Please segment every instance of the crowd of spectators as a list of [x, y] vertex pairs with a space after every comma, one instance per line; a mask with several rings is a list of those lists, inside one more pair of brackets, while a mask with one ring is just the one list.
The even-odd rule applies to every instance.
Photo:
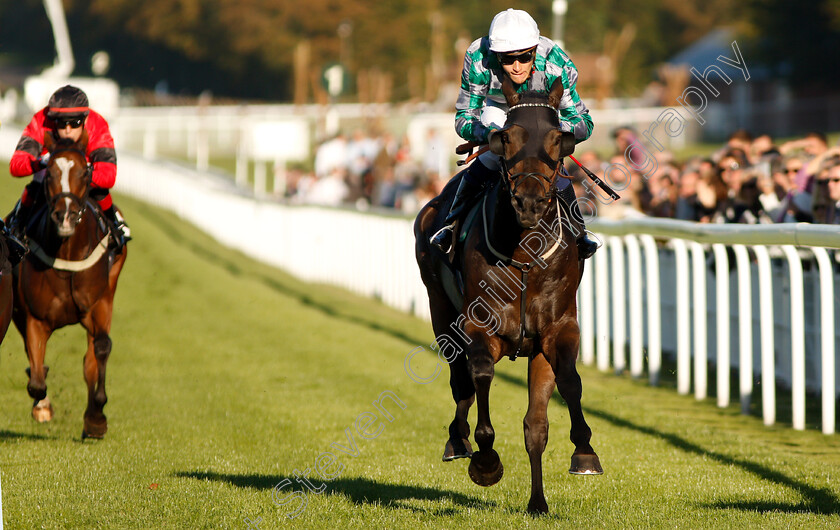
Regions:
[[667, 150], [643, 149], [627, 149], [633, 145], [643, 145], [632, 128], [619, 128], [614, 133], [616, 152], [606, 160], [593, 151], [584, 151], [578, 158], [581, 163], [613, 186], [622, 197], [617, 201], [598, 200], [592, 185], [586, 183], [587, 178], [579, 168], [569, 166], [579, 196], [588, 196], [596, 207], [597, 215], [616, 219], [643, 216], [679, 219], [704, 223], [744, 223], [748, 224], [794, 222], [840, 224], [840, 146], [830, 146], [822, 133], [812, 132], [799, 139], [779, 143], [767, 134], [755, 137], [743, 130], [733, 133], [722, 147], [707, 157], [693, 157], [680, 162]]
[[[746, 131], [735, 131], [722, 147], [707, 157], [692, 157], [680, 162], [669, 150], [648, 149], [631, 127], [620, 127], [613, 132], [614, 150], [610, 157], [580, 147], [576, 156], [581, 163], [611, 185], [622, 197], [617, 201], [607, 200], [575, 164], [567, 160], [566, 166], [572, 177], [578, 197], [588, 196], [596, 215], [615, 219], [644, 216], [679, 219], [704, 223], [763, 223], [802, 222], [840, 224], [840, 145], [829, 146], [825, 136], [814, 131], [799, 139], [779, 143], [767, 135], [753, 136]], [[452, 175], [440, 175], [444, 165], [439, 164], [443, 142], [428, 137], [426, 156], [412, 158], [408, 138], [397, 139], [387, 134], [375, 137], [358, 130], [351, 137], [339, 135], [322, 143], [316, 152], [313, 172], [292, 171], [288, 176], [286, 196], [293, 202], [326, 205], [351, 205], [361, 209], [376, 207], [397, 209], [408, 214], [416, 213], [429, 200], [438, 194]]]
[[407, 136], [399, 140], [388, 134], [372, 136], [358, 129], [350, 137], [340, 134], [320, 144], [316, 150], [313, 172], [291, 171], [287, 174], [286, 197], [294, 203], [335, 206], [348, 205], [364, 210], [372, 207], [395, 209], [413, 215], [429, 200], [439, 194], [450, 177], [442, 178], [439, 160], [443, 150], [442, 143], [429, 138], [427, 144], [427, 155], [419, 160], [412, 156]]

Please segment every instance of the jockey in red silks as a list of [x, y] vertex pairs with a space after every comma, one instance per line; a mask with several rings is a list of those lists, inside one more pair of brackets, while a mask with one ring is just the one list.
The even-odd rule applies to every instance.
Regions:
[[96, 199], [102, 211], [114, 229], [114, 236], [117, 252], [131, 238], [129, 229], [119, 212], [114, 208], [109, 189], [114, 185], [116, 177], [116, 156], [113, 139], [107, 122], [100, 114], [90, 108], [86, 94], [77, 87], [66, 85], [52, 95], [47, 106], [36, 113], [24, 130], [10, 162], [10, 174], [15, 177], [33, 176], [33, 180], [24, 189], [22, 196], [11, 215], [9, 228], [13, 238], [22, 238], [36, 203], [43, 193], [43, 181], [49, 155], [43, 144], [45, 134], [51, 134], [57, 139], [68, 138], [78, 142], [84, 131], [88, 132], [88, 141], [85, 155], [92, 168], [92, 182], [91, 197]]

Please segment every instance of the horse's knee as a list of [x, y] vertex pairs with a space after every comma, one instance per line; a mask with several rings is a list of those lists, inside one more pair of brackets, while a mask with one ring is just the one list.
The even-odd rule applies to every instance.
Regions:
[[99, 362], [106, 362], [111, 352], [112, 342], [110, 338], [106, 333], [95, 338], [93, 342], [94, 350], [94, 354]]
[[471, 361], [472, 378], [476, 387], [484, 385], [488, 388], [494, 376], [494, 364], [492, 359], [487, 359], [482, 358]]
[[107, 402], [107, 396], [104, 387], [100, 387], [94, 394], [93, 399], [94, 404], [100, 409], [104, 407]]
[[535, 450], [541, 452], [545, 449], [548, 438], [548, 423], [547, 418], [534, 418], [526, 415], [523, 421], [523, 426], [526, 449], [530, 455]]

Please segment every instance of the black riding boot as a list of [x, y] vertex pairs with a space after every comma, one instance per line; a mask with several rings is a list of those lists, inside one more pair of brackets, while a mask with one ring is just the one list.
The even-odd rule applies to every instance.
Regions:
[[459, 219], [471, 206], [489, 180], [493, 177], [495, 172], [491, 170], [477, 159], [466, 170], [462, 177], [449, 211], [444, 221], [444, 226], [430, 238], [430, 243], [445, 253], [450, 251], [453, 244], [455, 224]]
[[14, 239], [20, 242], [25, 235], [26, 227], [30, 219], [33, 208], [34, 209], [32, 205], [28, 206], [24, 205], [20, 199], [19, 199], [9, 217], [8, 227], [9, 235]]
[[8, 252], [8, 257], [11, 267], [16, 266], [23, 258], [26, 252], [26, 247], [20, 240], [12, 235], [8, 227], [2, 219], [0, 219], [0, 231], [2, 231], [5, 236], [5, 240]]
[[119, 253], [125, 244], [132, 239], [130, 234], [130, 230], [121, 214], [116, 209], [113, 205], [111, 207], [103, 211], [103, 213], [111, 225], [113, 234], [115, 250]]
[[579, 259], [585, 260], [591, 257], [599, 247], [598, 243], [588, 238], [584, 221], [579, 209], [572, 183], [571, 182], [564, 188], [556, 192], [558, 196], [569, 208], [573, 222], [578, 225], [577, 243], [579, 254]]

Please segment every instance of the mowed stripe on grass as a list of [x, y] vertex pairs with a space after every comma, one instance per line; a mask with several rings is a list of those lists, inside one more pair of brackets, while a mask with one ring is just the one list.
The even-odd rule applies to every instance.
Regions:
[[[223, 247], [170, 214], [119, 196], [135, 236], [117, 294], [107, 385], [109, 430], [104, 441], [79, 441], [87, 393], [80, 368], [86, 340], [80, 327], [58, 331], [48, 345], [48, 391], [57, 411], [55, 421], [41, 426], [30, 419], [22, 342], [13, 328], [0, 348], [0, 471], [2, 475], [4, 520], [8, 528], [60, 527], [131, 528], [258, 527], [451, 528], [470, 527], [657, 527], [684, 528], [741, 526], [835, 528], [840, 524], [839, 437], [762, 426], [759, 420], [664, 390], [581, 367], [585, 409], [606, 474], [600, 477], [576, 477], [566, 474], [573, 446], [568, 440], [568, 414], [558, 397], [550, 406], [551, 432], [544, 460], [549, 517], [533, 518], [525, 513], [531, 476], [523, 443], [522, 422], [526, 406], [525, 361], [499, 363], [491, 396], [492, 416], [506, 475], [498, 485], [485, 489], [471, 484], [464, 461], [442, 463], [440, 457], [453, 410], [445, 371], [430, 385], [417, 384], [404, 373], [403, 361], [410, 351], [433, 341], [430, 325], [339, 289], [303, 283]], [[384, 427], [377, 436], [365, 440], [355, 425], [368, 412]], [[315, 471], [319, 455], [329, 452], [336, 458], [327, 469], [335, 478], [325, 482]], [[430, 352], [415, 356], [417, 373], [432, 374], [436, 360]], [[372, 403], [385, 391], [393, 392], [405, 407], [383, 400], [392, 421]], [[296, 479], [306, 474], [321, 493], [314, 493]], [[288, 479], [289, 484], [274, 496], [275, 487]]]

